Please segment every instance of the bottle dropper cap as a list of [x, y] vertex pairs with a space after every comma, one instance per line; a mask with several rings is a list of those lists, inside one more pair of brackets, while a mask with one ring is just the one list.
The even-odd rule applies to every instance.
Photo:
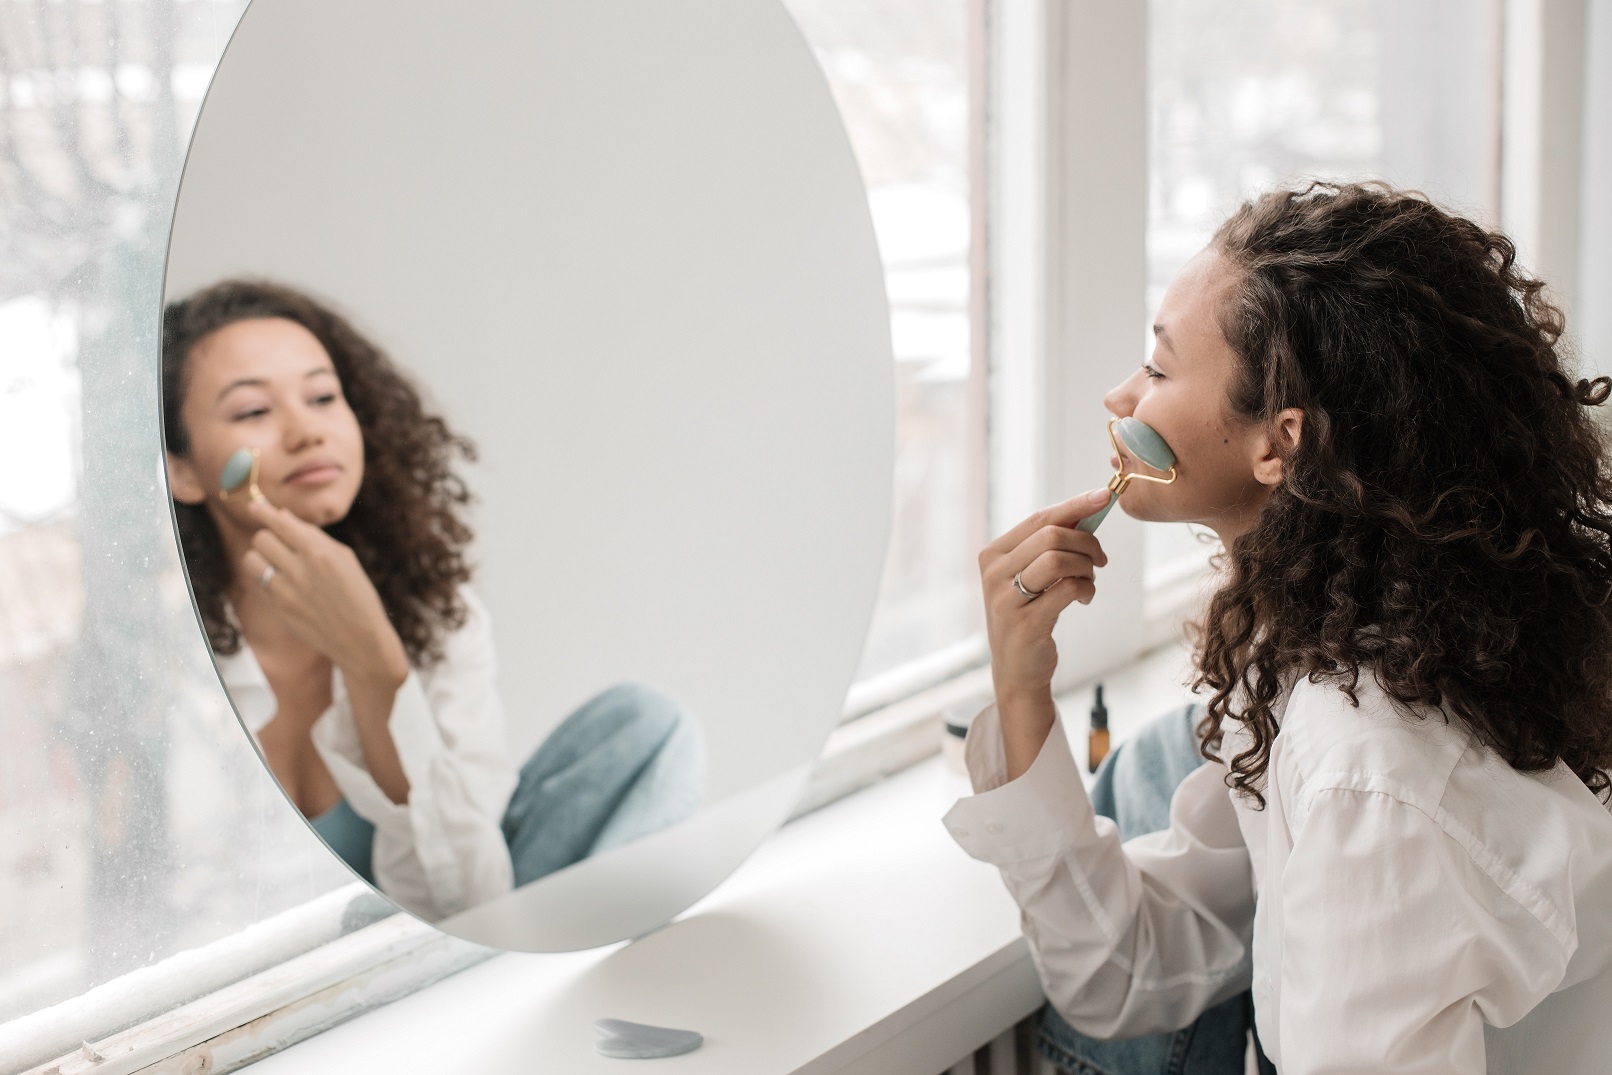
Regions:
[[1108, 726], [1108, 711], [1104, 705], [1103, 692], [1103, 685], [1099, 682], [1095, 688], [1095, 700], [1090, 712], [1090, 727], [1094, 730], [1106, 730]]

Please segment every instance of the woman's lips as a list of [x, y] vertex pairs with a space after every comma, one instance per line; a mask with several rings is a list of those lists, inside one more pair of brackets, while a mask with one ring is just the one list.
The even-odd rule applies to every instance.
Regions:
[[303, 486], [318, 486], [327, 484], [340, 475], [342, 468], [336, 463], [316, 463], [300, 467], [290, 473], [284, 480], [284, 484]]

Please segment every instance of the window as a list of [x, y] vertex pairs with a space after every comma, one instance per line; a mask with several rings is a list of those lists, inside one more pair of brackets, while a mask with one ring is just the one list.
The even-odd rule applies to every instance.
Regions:
[[[984, 540], [1035, 509], [1107, 478], [1101, 393], [1134, 368], [1163, 285], [1241, 197], [1296, 174], [1380, 175], [1496, 219], [1500, 208], [1501, 0], [1151, 0], [1147, 5], [1088, 0], [785, 0], [822, 60], [864, 171], [891, 295], [900, 410], [896, 521], [884, 586], [847, 715], [859, 715], [984, 661], [974, 555]], [[285, 806], [223, 702], [193, 621], [155, 471], [155, 316], [169, 208], [190, 123], [245, 0], [66, 0], [0, 6], [0, 449], [29, 465], [0, 467], [0, 715], [0, 1025], [111, 982], [101, 1032], [147, 1017], [337, 937], [354, 925], [349, 877]], [[1060, 624], [1063, 687], [1134, 658], [1148, 646], [1148, 594], [1200, 575], [1205, 547], [1179, 528], [1146, 527], [1116, 515], [1102, 533], [1115, 557], [1103, 576], [1104, 602]], [[123, 975], [209, 941], [235, 947], [229, 974], [197, 973], [160, 998]], [[0, 1028], [0, 1069], [22, 1069], [77, 1047]], [[1591, 87], [1606, 84], [1608, 24], [1593, 21]], [[1602, 243], [1583, 242], [1583, 281], [1606, 278]], [[1607, 138], [1591, 136], [1585, 175], [1608, 172]], [[1592, 96], [1585, 130], [1606, 132], [1605, 94]], [[466, 962], [451, 954], [432, 957], [436, 975]]]
[[[45, 1007], [179, 952], [226, 936], [351, 881], [287, 809], [219, 693], [183, 584], [157, 469], [155, 335], [170, 208], [189, 130], [216, 63], [243, 8], [243, 0], [0, 5], [0, 409], [0, 687], [0, 840], [0, 1024]], [[6, 1044], [0, 1047], [0, 1069], [28, 1066]], [[147, 1015], [138, 1002], [123, 1008], [125, 1021]], [[224, 983], [196, 978], [198, 992]]]
[[983, 334], [978, 297], [985, 283], [978, 269], [979, 161], [984, 151], [977, 129], [982, 5], [972, 0], [787, 0], [786, 6], [816, 52], [835, 96], [862, 171], [886, 270], [897, 389], [897, 445], [892, 535], [878, 601], [846, 716], [855, 716], [908, 690], [937, 681], [984, 658], [975, 555], [985, 540], [985, 502]]

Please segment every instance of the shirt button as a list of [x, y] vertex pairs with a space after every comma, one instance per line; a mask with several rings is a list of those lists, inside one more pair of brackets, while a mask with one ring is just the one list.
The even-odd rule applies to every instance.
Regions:
[[985, 832], [992, 835], [1001, 834], [1004, 830], [1004, 826], [1000, 823], [992, 822], [985, 826]]

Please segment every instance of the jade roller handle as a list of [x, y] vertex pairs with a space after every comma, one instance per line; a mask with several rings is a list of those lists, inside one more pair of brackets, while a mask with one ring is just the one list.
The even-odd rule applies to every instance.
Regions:
[[1094, 513], [1088, 516], [1077, 525], [1076, 529], [1093, 534], [1104, 519], [1118, 502], [1119, 497], [1111, 491], [1108, 503]]

